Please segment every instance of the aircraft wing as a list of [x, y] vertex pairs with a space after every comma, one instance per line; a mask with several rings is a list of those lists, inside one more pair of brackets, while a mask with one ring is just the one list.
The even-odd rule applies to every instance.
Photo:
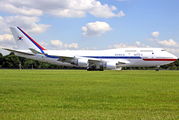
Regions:
[[[46, 53], [42, 53], [32, 48], [28, 48], [35, 54], [43, 54], [47, 56], [48, 57], [53, 57], [60, 58], [56, 61], [66, 62], [70, 63], [74, 60], [81, 59], [88, 59], [88, 61], [90, 65], [94, 65], [104, 63], [106, 63], [106, 61], [101, 60], [103, 59], [90, 58], [86, 57], [72, 56], [65, 56], [55, 55], [51, 55]], [[119, 60], [117, 61], [116, 62], [117, 65], [131, 63], [129, 61]]]
[[[58, 60], [58, 61], [71, 63], [73, 60], [83, 59], [87, 59], [87, 60], [89, 64], [89, 66], [98, 65], [106, 63], [107, 63], [109, 62], [102, 59], [91, 58], [85, 57], [71, 56], [56, 56], [55, 54], [55, 57], [60, 57]], [[125, 64], [131, 63], [129, 61], [123, 60], [117, 60], [115, 61], [116, 65]], [[54, 56], [53, 54], [52, 56]]]
[[131, 62], [122, 60], [111, 61], [113, 62], [109, 61], [99, 60], [100, 59], [96, 60], [94, 59], [90, 59], [88, 60], [89, 66], [89, 67], [96, 66], [97, 67], [98, 65], [98, 67], [102, 65], [102, 66], [106, 66], [111, 64], [111, 63], [116, 66], [116, 69], [120, 68], [121, 69], [120, 65], [123, 64], [127, 64]]
[[35, 55], [31, 53], [24, 52], [17, 50], [10, 49], [6, 48], [1, 48], [8, 51], [9, 51], [18, 53], [28, 55]]
[[60, 58], [56, 61], [66, 62], [71, 63], [72, 60], [75, 59], [75, 56], [56, 56], [54, 57], [58, 57]]

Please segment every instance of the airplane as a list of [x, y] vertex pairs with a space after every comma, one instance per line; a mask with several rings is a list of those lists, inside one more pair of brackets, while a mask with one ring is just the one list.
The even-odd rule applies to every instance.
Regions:
[[124, 67], [148, 67], [157, 66], [156, 71], [158, 71], [160, 66], [163, 65], [171, 63], [177, 60], [178, 58], [174, 55], [168, 52], [161, 48], [121, 48], [117, 49], [97, 50], [48, 50], [42, 47], [19, 27], [10, 27], [12, 33], [18, 47], [18, 49], [16, 50], [7, 48], [3, 48], [3, 49], [14, 52], [17, 56], [28, 58], [36, 60], [64, 66], [80, 67], [84, 67], [85, 68], [89, 71], [103, 71], [104, 69], [111, 70], [121, 70], [123, 66]]

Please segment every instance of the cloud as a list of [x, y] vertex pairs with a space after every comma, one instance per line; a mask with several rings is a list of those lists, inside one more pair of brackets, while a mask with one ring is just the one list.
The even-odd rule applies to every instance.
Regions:
[[8, 34], [3, 34], [5, 35], [0, 35], [0, 42], [14, 42], [13, 37], [12, 35]]
[[38, 21], [39, 23], [40, 19], [38, 17], [24, 16], [20, 16], [16, 15], [18, 16], [9, 16], [4, 18], [0, 16], [0, 19], [1, 31], [5, 33], [10, 33], [9, 25], [10, 26], [18, 26], [22, 28], [24, 30], [29, 33], [35, 34], [39, 34], [45, 32], [48, 27], [50, 27], [50, 25], [40, 24], [41, 23], [37, 24]]
[[82, 27], [83, 35], [90, 37], [93, 36], [101, 36], [101, 34], [106, 32], [109, 31], [113, 30], [110, 26], [110, 25], [105, 22], [104, 22], [97, 21], [93, 23], [91, 22], [92, 23], [87, 23], [86, 26], [84, 26]]
[[165, 50], [175, 55], [179, 58], [179, 49], [169, 48], [165, 48]]
[[52, 10], [52, 12], [50, 13], [52, 16], [65, 17], [69, 17], [73, 18], [78, 17], [85, 17], [86, 13], [82, 11], [77, 11], [69, 9], [60, 10], [56, 9], [57, 10]]
[[125, 44], [123, 43], [111, 45], [108, 45], [109, 50], [110, 49], [123, 48], [149, 48], [149, 46], [147, 45], [142, 44], [138, 41], [137, 40], [134, 44], [130, 44], [126, 43]]
[[82, 50], [97, 50], [95, 47], [89, 48], [90, 47], [86, 47], [81, 49]]
[[151, 36], [155, 38], [159, 36], [161, 34], [157, 31], [154, 32], [153, 33], [152, 31]]
[[45, 48], [47, 48], [49, 44], [43, 41], [41, 41], [40, 44], [42, 46]]
[[[176, 42], [172, 39], [160, 41], [159, 39], [153, 38], [154, 39], [150, 38], [145, 39], [148, 41], [157, 47], [157, 46], [160, 47], [164, 48], [165, 50], [179, 57], [179, 49], [174, 49], [178, 47], [179, 47], [179, 43]], [[153, 32], [153, 37], [157, 37], [159, 34], [159, 32]]]
[[61, 47], [63, 43], [59, 40], [51, 40], [51, 44], [55, 46], [60, 46]]
[[50, 42], [52, 45], [54, 50], [55, 49], [78, 49], [79, 47], [77, 43], [65, 44], [64, 44], [59, 40], [51, 40]]
[[179, 53], [179, 49], [169, 48], [165, 48], [165, 50], [173, 53]]
[[121, 17], [126, 15], [123, 13], [123, 11], [121, 11], [116, 14], [111, 11], [116, 10], [118, 9], [114, 6], [110, 6], [110, 8], [107, 4], [103, 5], [98, 1], [94, 1], [92, 2], [93, 8], [94, 9], [89, 10], [89, 13], [95, 16], [96, 17], [110, 18], [111, 17]]
[[161, 46], [166, 47], [179, 47], [179, 43], [176, 43], [174, 40], [170, 39], [167, 41], [168, 40], [160, 41], [158, 39], [157, 43]]
[[96, 17], [108, 18], [113, 17], [121, 17], [126, 15], [121, 11], [116, 14], [113, 11], [118, 9], [114, 6], [110, 6], [107, 4], [102, 5], [100, 1], [94, 0], [51, 0], [52, 1], [44, 0], [28, 0], [24, 1], [18, 0], [14, 1], [10, 0], [5, 0], [7, 1], [0, 1], [0, 11], [1, 11], [13, 14], [29, 16], [40, 16], [44, 14], [45, 13], [49, 14], [53, 16], [64, 17], [85, 17], [87, 12]]
[[8, 13], [21, 15], [34, 16], [38, 16], [43, 15], [43, 12], [40, 10], [32, 8], [25, 7], [23, 6], [24, 7], [19, 7], [15, 6], [12, 4], [3, 2], [3, 3], [0, 4], [0, 11], [3, 11]]
[[[92, 15], [96, 17], [106, 18], [115, 17], [121, 17], [126, 15], [121, 11], [116, 14], [113, 11], [118, 9], [114, 6], [110, 6], [106, 4], [104, 5], [102, 5], [99, 1], [93, 0], [67, 0], [66, 4], [62, 5], [64, 6], [60, 6], [57, 8], [52, 8], [48, 10], [48, 13], [54, 16], [63, 17], [85, 17], [87, 12], [88, 12]], [[65, 1], [61, 1], [59, 2], [63, 2]], [[46, 9], [45, 11], [47, 11]]]
[[0, 43], [1, 47], [6, 48], [4, 46], [11, 48], [13, 47], [16, 48], [17, 47], [13, 37], [11, 34], [2, 34], [4, 35], [0, 35]]
[[77, 49], [79, 48], [77, 43], [72, 43], [68, 45], [67, 44], [67, 48], [74, 49], [72, 48]]
[[[4, 35], [0, 35], [0, 48], [5, 48], [16, 49], [17, 47], [17, 46], [12, 35], [10, 34], [2, 34]], [[11, 53], [5, 50], [1, 49], [0, 49], [0, 53], [2, 53], [4, 55]]]

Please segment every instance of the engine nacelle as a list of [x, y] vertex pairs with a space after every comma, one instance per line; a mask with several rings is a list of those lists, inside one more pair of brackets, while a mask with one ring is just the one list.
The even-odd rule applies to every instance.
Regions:
[[104, 66], [104, 68], [109, 69], [107, 70], [116, 69], [116, 62], [107, 62]]
[[71, 64], [78, 65], [76, 66], [83, 67], [87, 67], [88, 65], [88, 59], [75, 59], [77, 60], [72, 60]]

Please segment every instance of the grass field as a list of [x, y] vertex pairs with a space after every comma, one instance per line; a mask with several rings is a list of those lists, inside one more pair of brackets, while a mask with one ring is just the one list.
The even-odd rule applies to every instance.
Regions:
[[136, 70], [112, 71], [104, 71], [102, 72], [98, 71], [74, 70], [0, 70], [0, 119], [65, 119], [87, 119], [85, 120], [94, 119], [138, 119], [147, 120], [154, 119], [158, 120], [163, 119], [179, 119], [179, 71], [162, 71], [156, 72], [153, 70], [134, 71]]

